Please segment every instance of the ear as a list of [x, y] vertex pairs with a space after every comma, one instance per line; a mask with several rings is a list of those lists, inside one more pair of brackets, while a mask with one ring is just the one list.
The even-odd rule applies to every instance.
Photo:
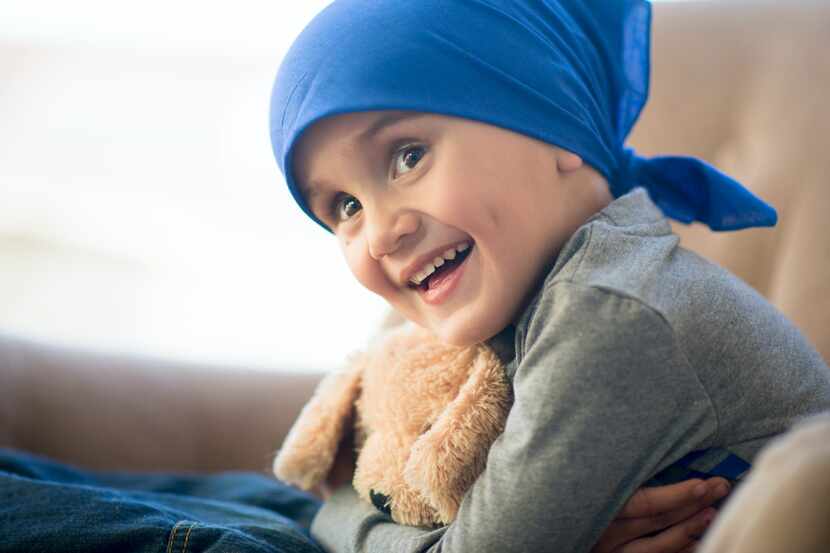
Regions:
[[353, 427], [355, 403], [360, 394], [366, 358], [364, 353], [356, 353], [349, 357], [346, 369], [329, 374], [318, 385], [312, 397], [304, 407], [288, 434], [273, 463], [273, 470], [278, 479], [308, 491], [327, 478], [333, 466], [338, 448], [347, 432], [351, 432]]
[[560, 172], [572, 172], [582, 167], [583, 163], [582, 158], [578, 155], [560, 148], [556, 148], [557, 165]]

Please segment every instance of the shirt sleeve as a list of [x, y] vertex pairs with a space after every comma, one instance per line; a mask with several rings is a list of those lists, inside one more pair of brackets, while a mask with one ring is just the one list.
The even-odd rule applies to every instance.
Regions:
[[519, 338], [523, 353], [513, 378], [514, 400], [504, 431], [489, 450], [486, 468], [462, 500], [455, 522], [437, 530], [401, 526], [363, 502], [347, 485], [339, 489], [313, 520], [311, 533], [329, 551], [379, 553], [430, 552], [463, 553], [563, 551], [588, 553], [628, 498], [649, 478], [690, 451], [700, 448], [717, 433], [717, 419], [707, 392], [675, 341], [675, 335], [663, 316], [638, 300], [614, 292], [564, 281], [548, 284], [532, 311], [527, 328]]

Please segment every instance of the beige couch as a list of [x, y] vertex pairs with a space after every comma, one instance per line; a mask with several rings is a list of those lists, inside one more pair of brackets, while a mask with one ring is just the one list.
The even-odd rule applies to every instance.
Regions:
[[[654, 7], [652, 98], [632, 137], [632, 144], [645, 154], [684, 153], [703, 157], [735, 176], [778, 208], [781, 222], [777, 228], [718, 235], [697, 227], [677, 227], [686, 245], [728, 267], [757, 288], [790, 317], [816, 345], [827, 360], [830, 356], [830, 110], [823, 99], [830, 98], [830, 67], [824, 54], [830, 47], [830, 4], [809, 1], [739, 2], [661, 3]], [[6, 336], [0, 338], [0, 445], [11, 445], [89, 467], [158, 470], [194, 470], [247, 469], [269, 473], [273, 453], [322, 374], [248, 371], [238, 367], [206, 367], [166, 360], [83, 352]]]

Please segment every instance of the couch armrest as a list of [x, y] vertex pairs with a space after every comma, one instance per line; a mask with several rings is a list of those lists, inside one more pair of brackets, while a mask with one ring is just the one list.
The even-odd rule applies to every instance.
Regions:
[[90, 468], [107, 469], [205, 471], [236, 469], [270, 473], [273, 455], [324, 373], [281, 371], [269, 372], [171, 361], [146, 357], [78, 350], [0, 334], [0, 446], [15, 447]]

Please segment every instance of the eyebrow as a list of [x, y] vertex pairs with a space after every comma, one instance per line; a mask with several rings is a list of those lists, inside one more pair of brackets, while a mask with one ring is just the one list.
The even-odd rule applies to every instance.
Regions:
[[[379, 117], [370, 125], [356, 136], [356, 142], [364, 143], [375, 139], [380, 132], [387, 128], [406, 121], [426, 117], [428, 113], [412, 112], [391, 112]], [[297, 181], [300, 190], [310, 209], [313, 209], [313, 200], [322, 193], [312, 184], [307, 185], [303, 182]]]
[[384, 115], [378, 118], [365, 130], [358, 135], [357, 141], [364, 142], [374, 139], [376, 135], [386, 128], [395, 125], [404, 121], [426, 117], [427, 113], [409, 112], [393, 112]]

